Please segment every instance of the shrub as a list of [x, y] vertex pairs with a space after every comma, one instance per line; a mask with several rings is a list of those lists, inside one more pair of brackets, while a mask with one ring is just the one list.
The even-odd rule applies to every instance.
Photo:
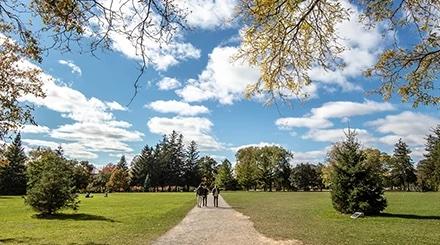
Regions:
[[78, 207], [79, 201], [78, 202], [74, 184], [72, 168], [63, 157], [49, 150], [46, 150], [39, 153], [35, 160], [30, 162], [28, 166], [28, 187], [25, 202], [42, 215], [49, 215], [54, 213], [63, 208], [71, 208], [75, 211]]

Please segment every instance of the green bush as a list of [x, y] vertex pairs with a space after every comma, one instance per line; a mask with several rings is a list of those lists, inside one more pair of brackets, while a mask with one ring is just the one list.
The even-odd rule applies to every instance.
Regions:
[[366, 214], [377, 214], [384, 210], [387, 204], [385, 197], [380, 174], [376, 169], [365, 163], [365, 155], [360, 148], [360, 145], [357, 141], [355, 132], [347, 132], [347, 139], [343, 142], [334, 145], [332, 150], [329, 155], [330, 162], [334, 168], [331, 178], [331, 184], [332, 188], [331, 192], [332, 202], [335, 209], [342, 213], [364, 212]]
[[63, 208], [71, 208], [75, 210], [78, 208], [79, 201], [77, 201], [77, 196], [75, 192], [75, 188], [73, 179], [73, 172], [71, 167], [63, 157], [49, 150], [45, 150], [38, 153], [34, 160], [29, 163], [28, 168], [28, 187], [25, 202], [42, 215], [49, 215], [54, 213]]

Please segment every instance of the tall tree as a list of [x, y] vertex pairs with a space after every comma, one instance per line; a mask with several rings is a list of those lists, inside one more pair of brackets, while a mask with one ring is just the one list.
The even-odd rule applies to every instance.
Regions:
[[390, 168], [391, 177], [395, 185], [407, 190], [410, 191], [410, 186], [415, 183], [417, 179], [416, 176], [416, 172], [411, 159], [410, 155], [411, 151], [409, 149], [407, 144], [400, 139], [395, 145], [393, 157], [391, 163], [391, 170]]
[[433, 131], [427, 136], [426, 141], [425, 149], [426, 153], [423, 160], [420, 161], [417, 167], [418, 183], [422, 190], [432, 190], [437, 191], [440, 187], [440, 125], [438, 125], [430, 131]]
[[258, 170], [255, 158], [252, 147], [243, 148], [238, 150], [236, 154], [236, 158], [237, 162], [235, 166], [235, 170], [236, 176], [238, 182], [244, 189], [248, 191], [252, 187], [257, 188]]
[[235, 190], [236, 186], [236, 181], [233, 175], [233, 171], [232, 166], [229, 160], [225, 159], [220, 165], [218, 169], [218, 172], [215, 179], [215, 184], [220, 188], [222, 188], [226, 190]]
[[198, 165], [199, 153], [197, 147], [197, 145], [195, 141], [191, 141], [189, 145], [186, 150], [186, 153], [183, 168], [183, 181], [186, 188], [188, 191], [190, 186], [197, 186], [201, 183], [200, 169]]
[[205, 157], [200, 158], [198, 162], [200, 173], [203, 182], [209, 187], [210, 187], [214, 184], [215, 178], [215, 171], [217, 164], [217, 162], [212, 157], [208, 156], [203, 156]]
[[293, 168], [290, 180], [291, 180], [291, 184], [294, 188], [298, 190], [309, 191], [312, 189], [322, 189], [321, 185], [322, 181], [320, 175], [320, 173], [317, 166], [307, 163], [306, 164], [302, 163], [297, 165], [297, 166]]
[[333, 171], [331, 175], [331, 195], [333, 206], [339, 212], [344, 213], [363, 212], [367, 214], [377, 214], [386, 208], [386, 200], [384, 196], [384, 192], [380, 174], [370, 165], [365, 164], [365, 155], [361, 149], [360, 143], [357, 140], [355, 132], [349, 130], [346, 134], [346, 139], [342, 142], [336, 143], [332, 148], [329, 154], [329, 164], [333, 166]]
[[25, 163], [27, 158], [22, 146], [21, 137], [20, 133], [18, 133], [13, 141], [7, 148], [4, 154], [5, 162], [4, 164], [0, 165], [0, 193], [8, 195], [22, 195], [26, 193], [26, 167]]
[[[439, 104], [438, 84], [440, 61], [440, 37], [438, 33], [439, 14], [440, 4], [437, 0], [416, 0], [412, 1], [398, 0], [358, 0], [350, 1], [351, 6], [341, 1], [311, 0], [298, 1], [294, 0], [279, 1], [241, 0], [238, 13], [243, 19], [244, 25], [241, 46], [237, 58], [243, 58], [250, 64], [258, 67], [260, 72], [259, 80], [253, 85], [248, 87], [248, 95], [263, 93], [269, 93], [273, 98], [279, 95], [290, 98], [292, 94], [300, 96], [304, 93], [304, 88], [312, 82], [310, 77], [311, 69], [315, 67], [333, 71], [340, 69], [345, 66], [342, 57], [343, 51], [351, 47], [344, 46], [344, 42], [339, 36], [338, 25], [345, 20], [358, 17], [352, 15], [352, 11], [348, 8], [356, 8], [361, 12], [360, 19], [367, 29], [383, 29], [384, 34], [390, 31], [397, 33], [417, 33], [411, 36], [412, 42], [400, 42], [399, 38], [391, 39], [388, 47], [380, 53], [377, 63], [365, 71], [365, 75], [377, 77], [381, 82], [377, 90], [386, 100], [395, 93], [401, 96], [402, 101], [412, 101], [414, 106], [420, 104]], [[386, 28], [376, 28], [385, 24]]]
[[122, 155], [119, 161], [116, 166], [118, 167], [116, 168], [119, 168], [125, 171], [129, 170], [128, 169], [128, 165], [126, 160], [125, 155]]

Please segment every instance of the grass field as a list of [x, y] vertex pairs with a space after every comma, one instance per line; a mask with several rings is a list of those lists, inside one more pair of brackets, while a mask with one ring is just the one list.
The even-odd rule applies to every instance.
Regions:
[[238, 211], [250, 217], [258, 231], [270, 237], [277, 239], [296, 239], [301, 240], [306, 244], [440, 244], [440, 193], [400, 193], [396, 192], [386, 193], [388, 201], [388, 206], [383, 216], [370, 217], [353, 220], [347, 215], [341, 215], [332, 208], [329, 192], [317, 193], [307, 193], [301, 192], [291, 193], [225, 192], [221, 194], [231, 206]]
[[99, 194], [89, 199], [81, 198], [80, 208], [77, 213], [67, 211], [50, 219], [41, 219], [34, 217], [35, 212], [25, 205], [21, 197], [0, 196], [0, 243], [11, 244], [145, 244], [162, 234], [179, 222], [194, 205], [194, 194], [190, 193], [119, 193], [115, 193], [106, 198]]

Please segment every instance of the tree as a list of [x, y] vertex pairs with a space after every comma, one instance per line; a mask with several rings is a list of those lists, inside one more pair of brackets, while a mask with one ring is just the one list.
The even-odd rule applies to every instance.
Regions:
[[294, 168], [293, 167], [292, 173], [290, 178], [291, 184], [294, 188], [294, 189], [298, 190], [308, 191], [318, 189], [322, 189], [322, 179], [321, 179], [319, 170], [317, 166], [307, 163], [306, 164], [303, 163], [299, 164]]
[[415, 183], [417, 179], [415, 170], [410, 155], [411, 151], [409, 149], [407, 144], [400, 139], [395, 145], [393, 157], [391, 163], [391, 167], [390, 172], [393, 183], [397, 186], [401, 187], [401, 189], [405, 189], [410, 192], [410, 185]]
[[[270, 94], [272, 100], [277, 96], [290, 98], [292, 94], [299, 96], [304, 95], [304, 88], [312, 82], [309, 73], [314, 66], [328, 70], [337, 70], [345, 65], [341, 58], [344, 49], [350, 48], [343, 45], [343, 41], [338, 35], [338, 23], [353, 17], [348, 5], [338, 1], [314, 0], [298, 1], [294, 0], [278, 1], [248, 1], [242, 0], [239, 5], [238, 15], [242, 17], [245, 25], [240, 50], [236, 58], [245, 60], [251, 65], [259, 67], [260, 77], [256, 83], [248, 87], [247, 94], [252, 95], [262, 93]], [[411, 36], [413, 45], [403, 42], [398, 42], [398, 38], [380, 53], [377, 63], [364, 72], [367, 77], [377, 77], [381, 82], [377, 90], [386, 100], [395, 93], [399, 94], [404, 102], [412, 100], [415, 107], [420, 103], [436, 105], [440, 103], [440, 98], [437, 92], [438, 88], [435, 83], [438, 78], [440, 63], [440, 39], [437, 28], [440, 21], [440, 3], [435, 0], [424, 1], [420, 0], [411, 1], [399, 0], [357, 0], [352, 2], [351, 8], [360, 8], [361, 13], [360, 19], [367, 29], [375, 28], [379, 25], [385, 25], [384, 34], [390, 31], [397, 33], [403, 30], [409, 33], [418, 33]]]
[[62, 158], [50, 149], [42, 149], [34, 153], [39, 157], [32, 159], [29, 163], [27, 171], [28, 181], [28, 187], [25, 202], [42, 215], [49, 215], [53, 214], [59, 210], [65, 208], [77, 209], [79, 203], [75, 190], [74, 182], [72, 178], [72, 170], [71, 166], [66, 159]]
[[126, 160], [125, 155], [122, 155], [119, 161], [116, 166], [116, 167], [121, 169], [125, 171], [129, 170], [128, 169], [127, 161]]
[[116, 165], [110, 164], [108, 164], [101, 169], [100, 169], [98, 173], [92, 177], [92, 179], [90, 183], [87, 188], [87, 191], [96, 192], [103, 192], [107, 189], [106, 185], [109, 181], [111, 176], [114, 169], [116, 169]]
[[68, 162], [72, 165], [73, 175], [73, 180], [76, 191], [80, 192], [84, 192], [87, 191], [87, 187], [88, 187], [92, 180], [92, 173], [94, 169], [94, 166], [87, 161], [81, 161], [79, 162], [75, 160], [72, 160]]
[[387, 205], [382, 184], [381, 177], [371, 165], [365, 164], [365, 156], [357, 139], [354, 131], [347, 131], [345, 141], [337, 143], [333, 146], [329, 155], [329, 164], [333, 166], [333, 171], [331, 175], [331, 195], [333, 207], [338, 211], [342, 213], [364, 212], [366, 214], [376, 214], [381, 212]]
[[[30, 62], [42, 62], [44, 52], [53, 48], [63, 51], [77, 50], [94, 52], [100, 48], [107, 49], [112, 49], [112, 37], [119, 36], [126, 39], [136, 50], [136, 54], [140, 62], [140, 72], [134, 83], [136, 95], [140, 79], [148, 63], [152, 60], [148, 43], [157, 43], [158, 47], [164, 47], [170, 43], [179, 29], [185, 28], [185, 19], [187, 12], [183, 5], [173, 0], [155, 0], [139, 1], [135, 0], [119, 1], [105, 1], [93, 0], [89, 1], [73, 0], [61, 0], [57, 1], [41, 0], [34, 0], [27, 2], [12, 0], [0, 1], [0, 119], [0, 139], [10, 131], [15, 131], [28, 122], [33, 123], [32, 111], [33, 105], [23, 103], [19, 99], [26, 95], [42, 98], [45, 96], [42, 88], [44, 79], [39, 68]], [[43, 45], [39, 40], [45, 40], [47, 44]]]
[[417, 167], [417, 175], [418, 183], [422, 190], [427, 191], [431, 190], [436, 192], [440, 186], [440, 125], [437, 125], [437, 127], [432, 129], [432, 133], [427, 136], [426, 141], [425, 149], [426, 153], [423, 158], [419, 163]]
[[109, 180], [106, 185], [106, 186], [109, 190], [121, 192], [127, 191], [129, 186], [129, 176], [127, 171], [121, 168], [118, 167], [113, 170]]
[[215, 184], [220, 188], [222, 188], [226, 190], [235, 190], [236, 188], [236, 181], [233, 175], [233, 171], [232, 166], [229, 160], [225, 159], [220, 165], [218, 169], [218, 172], [215, 179]]
[[0, 166], [0, 194], [7, 195], [24, 195], [26, 192], [26, 167], [25, 163], [27, 158], [22, 146], [21, 137], [20, 133], [18, 133], [13, 141], [6, 149], [4, 153], [4, 158], [5, 162]]
[[215, 171], [217, 164], [217, 163], [212, 157], [208, 156], [203, 156], [205, 157], [200, 158], [198, 162], [199, 169], [202, 180], [205, 184], [206, 186], [210, 187], [214, 184], [216, 172]]
[[254, 186], [256, 190], [257, 180], [258, 177], [257, 174], [258, 171], [256, 162], [255, 157], [252, 153], [252, 147], [243, 148], [238, 150], [236, 154], [236, 158], [237, 162], [235, 166], [235, 171], [237, 180], [240, 185], [247, 191], [253, 186]]
[[197, 145], [195, 141], [191, 141], [188, 147], [187, 148], [185, 158], [183, 165], [183, 174], [182, 176], [184, 185], [185, 185], [187, 190], [189, 190], [189, 186], [194, 186], [194, 187], [199, 185], [201, 181], [200, 170], [198, 165], [199, 153], [197, 147]]

